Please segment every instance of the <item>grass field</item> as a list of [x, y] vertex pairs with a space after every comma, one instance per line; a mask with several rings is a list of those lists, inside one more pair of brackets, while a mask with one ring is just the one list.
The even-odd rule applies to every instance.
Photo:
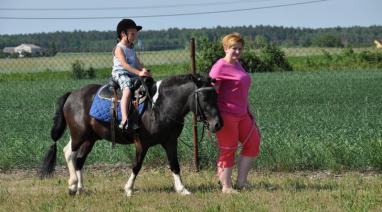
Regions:
[[85, 170], [85, 186], [87, 190], [84, 195], [72, 197], [67, 194], [67, 183], [68, 175], [61, 150], [68, 140], [67, 133], [58, 143], [58, 169], [55, 177], [41, 181], [36, 177], [36, 169], [39, 165], [43, 155], [51, 143], [49, 132], [55, 107], [55, 99], [66, 91], [76, 89], [89, 83], [101, 82], [98, 80], [0, 80], [0, 126], [0, 207], [0, 211], [382, 211], [382, 131], [382, 85], [382, 70], [349, 70], [341, 71], [271, 73], [253, 74], [253, 82], [250, 94], [251, 110], [255, 113], [262, 135], [261, 152], [254, 164], [254, 168], [248, 176], [252, 187], [235, 195], [224, 195], [220, 193], [215, 171], [215, 163], [217, 152], [215, 143], [206, 137], [200, 143], [200, 159], [203, 169], [199, 172], [193, 172], [193, 155], [190, 117], [188, 117], [179, 142], [179, 156], [184, 184], [194, 194], [189, 196], [180, 196], [173, 191], [171, 173], [165, 168], [167, 163], [164, 152], [158, 145], [149, 150], [142, 170], [136, 181], [136, 191], [132, 198], [127, 198], [122, 190], [127, 180], [130, 172], [128, 167], [134, 157], [134, 147], [117, 145], [115, 149], [111, 149], [111, 143], [103, 141], [97, 143], [89, 156]]
[[[344, 50], [344, 48], [334, 48], [324, 47], [326, 48], [320, 47], [307, 47], [309, 48], [301, 47], [289, 47], [287, 48], [281, 48], [281, 49], [285, 54], [287, 57], [302, 56], [317, 56], [325, 54], [323, 53], [325, 52], [331, 54], [341, 54]], [[364, 51], [376, 52], [380, 52], [379, 49], [375, 48], [353, 48], [354, 52], [357, 53]]]
[[[77, 60], [83, 62], [86, 68], [92, 67], [96, 69], [105, 68], [112, 68], [112, 56], [111, 52], [102, 52], [100, 53], [59, 53], [53, 57], [44, 57], [22, 58], [0, 58], [0, 73], [31, 72], [37, 72], [49, 70], [52, 71], [69, 71], [72, 69], [72, 65]], [[147, 66], [154, 65], [183, 63], [190, 60], [190, 53], [186, 50], [167, 50], [165, 51], [159, 51], [139, 52], [138, 55], [141, 61]]]
[[[77, 60], [82, 61], [87, 69], [90, 66], [96, 69], [111, 68], [112, 64], [112, 56], [110, 52], [92, 53], [85, 53], [59, 53], [53, 57], [16, 58], [0, 58], [0, 73], [30, 72], [53, 71], [69, 71], [72, 69], [72, 65]], [[182, 49], [180, 50], [150, 51], [146, 51], [138, 52], [138, 55], [142, 62], [148, 67], [155, 65], [170, 64], [181, 64], [186, 62], [190, 63], [190, 50]], [[288, 58], [292, 58], [291, 62], [301, 59], [305, 59], [305, 57], [313, 57], [322, 55], [326, 53], [333, 55], [342, 53], [345, 48], [282, 48], [282, 50]], [[355, 48], [354, 52], [368, 51], [373, 52], [378, 52], [378, 49], [372, 48]], [[302, 69], [296, 66], [297, 70], [301, 70]]]
[[[256, 162], [256, 166], [261, 169], [290, 171], [299, 170], [367, 170], [371, 169], [378, 170], [382, 169], [382, 119], [382, 85], [382, 70], [359, 70], [357, 71], [272, 73], [253, 74], [253, 83], [250, 94], [251, 109], [255, 112], [262, 135], [261, 153]], [[92, 80], [38, 80], [34, 81], [0, 81], [0, 109], [2, 113], [0, 119], [0, 169], [5, 170], [16, 168], [29, 168], [39, 166], [42, 156], [51, 143], [49, 132], [55, 107], [56, 98], [65, 92], [98, 81]], [[130, 146], [118, 146], [113, 150], [110, 143], [102, 141], [96, 144], [88, 159], [88, 164], [107, 163], [130, 163], [134, 156], [134, 148]], [[179, 154], [180, 162], [184, 165], [191, 165], [193, 156], [191, 125], [188, 118], [179, 143]], [[206, 135], [200, 145], [200, 161], [204, 167], [214, 167], [217, 153], [215, 144]], [[150, 149], [145, 162], [153, 166], [166, 164], [166, 159], [160, 146]], [[58, 143], [60, 150], [68, 140], [67, 134]], [[59, 164], [64, 164], [62, 151], [58, 152]]]
[[366, 173], [352, 172], [308, 172], [310, 171], [287, 173], [279, 172], [257, 171], [250, 172], [249, 179], [252, 187], [237, 194], [229, 195], [221, 195], [214, 171], [210, 170], [195, 172], [184, 169], [183, 178], [185, 185], [193, 194], [188, 196], [180, 196], [173, 191], [171, 173], [163, 168], [155, 169], [143, 169], [137, 179], [135, 195], [128, 199], [123, 192], [123, 187], [127, 180], [129, 172], [125, 166], [93, 166], [85, 171], [85, 185], [87, 189], [84, 195], [72, 196], [67, 195], [67, 171], [59, 168], [57, 176], [47, 180], [39, 180], [35, 175], [35, 171], [15, 170], [11, 172], [0, 172], [0, 211], [141, 211], [382, 211], [382, 178], [381, 174], [370, 172]]

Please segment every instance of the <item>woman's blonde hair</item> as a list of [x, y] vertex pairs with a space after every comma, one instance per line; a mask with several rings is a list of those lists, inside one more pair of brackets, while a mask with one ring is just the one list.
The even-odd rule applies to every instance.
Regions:
[[222, 42], [223, 47], [225, 48], [229, 48], [236, 44], [237, 43], [241, 43], [243, 47], [244, 45], [244, 41], [240, 34], [236, 32], [232, 33], [231, 33], [223, 37]]

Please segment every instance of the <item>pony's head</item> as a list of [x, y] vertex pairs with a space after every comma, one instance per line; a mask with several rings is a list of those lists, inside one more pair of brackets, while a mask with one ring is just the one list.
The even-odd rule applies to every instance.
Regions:
[[217, 101], [217, 93], [215, 89], [212, 84], [215, 81], [212, 78], [200, 75], [192, 75], [193, 80], [197, 88], [192, 96], [192, 101], [191, 99], [190, 104], [191, 111], [196, 114], [198, 120], [203, 122], [208, 128], [211, 132], [215, 132], [219, 130], [223, 127], [223, 122], [218, 108]]

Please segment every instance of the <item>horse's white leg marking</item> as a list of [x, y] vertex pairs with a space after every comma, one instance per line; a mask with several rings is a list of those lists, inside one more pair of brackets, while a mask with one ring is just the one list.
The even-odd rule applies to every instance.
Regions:
[[128, 197], [132, 196], [134, 184], [136, 177], [137, 176], [133, 173], [132, 172], [126, 184], [124, 189], [125, 189], [126, 194]]
[[76, 174], [78, 181], [77, 188], [77, 192], [80, 193], [83, 191], [83, 186], [84, 188], [83, 183], [83, 169], [79, 170], [78, 171], [77, 169]]
[[159, 88], [162, 81], [157, 81], [156, 83], [156, 87], [157, 87], [155, 95], [153, 97], [153, 106], [154, 106], [159, 96]]
[[181, 179], [180, 175], [173, 173], [172, 173], [173, 175], [175, 191], [180, 194], [183, 195], [188, 195], [192, 193], [188, 191], [184, 186], [181, 180]]
[[73, 152], [71, 146], [72, 141], [70, 138], [70, 140], [66, 146], [64, 148], [64, 153], [67, 164], [69, 171], [69, 178], [68, 182], [69, 186], [69, 193], [71, 194], [75, 194], [77, 191], [77, 183], [78, 181], [76, 173], [75, 168], [74, 160], [76, 156], [76, 152]]

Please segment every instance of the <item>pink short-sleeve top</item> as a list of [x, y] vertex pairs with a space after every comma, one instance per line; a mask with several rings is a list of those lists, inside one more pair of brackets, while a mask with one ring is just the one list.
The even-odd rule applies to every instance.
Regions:
[[248, 96], [249, 90], [251, 83], [251, 77], [244, 69], [238, 61], [233, 64], [226, 62], [222, 57], [214, 64], [210, 71], [209, 76], [217, 80], [216, 81], [215, 85], [218, 95], [218, 105], [220, 112], [224, 113], [228, 113], [239, 116], [245, 115], [248, 111]]

